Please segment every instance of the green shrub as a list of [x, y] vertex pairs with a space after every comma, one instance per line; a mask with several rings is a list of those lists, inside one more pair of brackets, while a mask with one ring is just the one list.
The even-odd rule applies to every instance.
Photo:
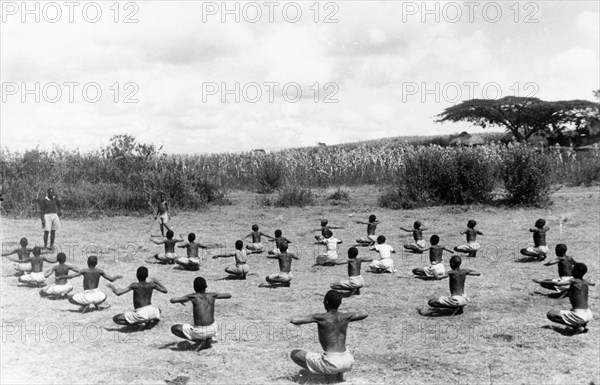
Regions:
[[331, 201], [334, 205], [350, 201], [350, 197], [349, 192], [341, 189], [341, 187], [337, 187], [339, 188], [333, 193], [326, 198], [327, 200]]
[[277, 197], [274, 202], [274, 205], [280, 207], [291, 207], [293, 206], [302, 207], [314, 204], [314, 195], [309, 188], [304, 188], [296, 186], [286, 186], [279, 192]]
[[257, 178], [259, 185], [259, 192], [264, 193], [270, 193], [278, 189], [283, 185], [285, 176], [285, 166], [273, 157], [268, 157], [260, 165], [257, 171]]
[[511, 145], [504, 152], [502, 157], [503, 163], [503, 178], [504, 184], [507, 194], [507, 202], [511, 204], [538, 206], [546, 205], [550, 201], [551, 186], [554, 180], [553, 168], [555, 163], [550, 155], [542, 153], [535, 149], [521, 145]]

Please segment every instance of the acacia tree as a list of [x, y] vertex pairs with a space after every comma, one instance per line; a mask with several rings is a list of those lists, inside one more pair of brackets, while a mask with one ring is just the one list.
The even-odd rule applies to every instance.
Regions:
[[600, 104], [583, 100], [556, 101], [552, 102], [541, 100], [537, 98], [508, 96], [498, 100], [486, 99], [472, 99], [448, 108], [438, 115], [437, 123], [448, 122], [468, 122], [483, 128], [496, 126], [504, 128], [511, 133], [519, 141], [526, 141], [534, 135], [538, 134], [543, 136], [556, 135], [565, 130], [582, 130], [599, 121]]

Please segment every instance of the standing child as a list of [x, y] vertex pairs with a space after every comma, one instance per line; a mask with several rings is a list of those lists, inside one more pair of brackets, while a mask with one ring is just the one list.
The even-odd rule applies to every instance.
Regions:
[[468, 303], [469, 299], [464, 290], [465, 281], [467, 275], [478, 276], [481, 274], [467, 269], [459, 269], [462, 262], [460, 256], [453, 256], [450, 260], [450, 265], [452, 270], [444, 274], [440, 279], [449, 278], [450, 295], [428, 300], [428, 306], [435, 308], [457, 309], [455, 314], [463, 314], [463, 308]]
[[89, 268], [81, 270], [77, 273], [66, 278], [70, 279], [83, 276], [83, 282], [84, 292], [72, 295], [68, 297], [70, 303], [80, 306], [80, 311], [84, 313], [95, 309], [100, 310], [99, 305], [103, 303], [107, 298], [106, 294], [98, 289], [100, 277], [102, 277], [112, 282], [123, 277], [121, 275], [111, 276], [105, 273], [103, 270], [96, 268], [98, 261], [97, 256], [92, 255], [88, 257], [87, 264]]
[[582, 278], [587, 272], [587, 266], [582, 263], [576, 263], [573, 267], [573, 279], [568, 283], [564, 283], [561, 285], [569, 285], [568, 293], [572, 309], [558, 311], [554, 310], [547, 312], [547, 318], [553, 322], [565, 325], [573, 329], [573, 334], [585, 333], [588, 331], [587, 324], [593, 319], [593, 315], [588, 306], [588, 301], [589, 283]]
[[199, 253], [200, 248], [205, 249], [209, 248], [205, 245], [195, 242], [196, 236], [193, 232], [188, 235], [188, 243], [182, 245], [176, 246], [179, 248], [185, 248], [187, 251], [187, 257], [180, 257], [175, 259], [175, 263], [181, 266], [186, 270], [193, 271], [198, 271], [200, 266]]
[[572, 269], [576, 261], [571, 257], [566, 255], [567, 247], [565, 244], [559, 244], [555, 246], [555, 251], [557, 258], [544, 264], [546, 266], [550, 266], [558, 263], [558, 272], [559, 278], [543, 280], [532, 280], [547, 289], [552, 290], [560, 292], [567, 290], [567, 286], [573, 278], [572, 273]]
[[245, 247], [253, 253], [262, 253], [264, 250], [264, 246], [262, 243], [262, 236], [263, 236], [269, 239], [273, 240], [276, 239], [260, 231], [258, 226], [259, 225], [256, 224], [252, 225], [252, 232], [243, 238], [245, 239], [251, 237], [253, 243]]
[[155, 221], [158, 217], [160, 221], [159, 223], [160, 225], [161, 234], [164, 238], [165, 232], [164, 234], [164, 229], [167, 229], [167, 231], [173, 230], [168, 226], [170, 213], [169, 210], [169, 206], [164, 193], [160, 193], [160, 199], [158, 205], [157, 211], [155, 217]]
[[66, 264], [66, 255], [62, 252], [57, 254], [58, 265], [53, 266], [52, 268], [45, 273], [45, 278], [49, 277], [53, 274], [55, 274], [55, 283], [45, 288], [40, 291], [40, 296], [44, 297], [59, 298], [63, 298], [70, 292], [73, 290], [73, 286], [68, 281], [68, 272], [72, 270], [75, 274], [80, 271], [76, 268]]
[[159, 241], [156, 241], [154, 236], [149, 237], [151, 241], [158, 245], [164, 244], [164, 254], [155, 254], [154, 258], [158, 260], [164, 264], [173, 264], [176, 259], [178, 258], [175, 252], [175, 245], [179, 242], [183, 242], [183, 238], [174, 238], [174, 234], [173, 231], [169, 230], [166, 237]]
[[331, 284], [330, 289], [350, 291], [356, 295], [360, 295], [360, 290], [364, 285], [364, 280], [361, 274], [361, 266], [363, 262], [371, 262], [372, 259], [365, 258], [357, 258], [358, 254], [358, 250], [355, 246], [348, 249], [348, 261], [340, 261], [336, 262], [337, 265], [346, 264], [348, 265], [348, 279], [342, 279], [335, 283]]
[[291, 272], [291, 267], [292, 259], [300, 260], [299, 258], [293, 254], [287, 252], [288, 248], [286, 244], [282, 244], [280, 247], [280, 254], [267, 256], [267, 258], [278, 259], [280, 272], [276, 274], [272, 274], [266, 277], [266, 281], [270, 284], [278, 284], [284, 287], [290, 287], [291, 281], [293, 279], [293, 275]]
[[334, 266], [336, 261], [338, 260], [337, 245], [342, 243], [342, 240], [333, 237], [331, 230], [327, 230], [325, 237], [322, 241], [318, 241], [317, 244], [323, 244], [327, 247], [325, 253], [319, 255], [316, 260], [316, 265], [329, 266]]
[[315, 235], [315, 239], [318, 241], [322, 241], [325, 237], [326, 234], [328, 230], [335, 229], [342, 229], [345, 227], [330, 226], [328, 225], [328, 221], [327, 219], [323, 219], [322, 221], [321, 219], [321, 226], [319, 229], [315, 229], [312, 231], [318, 231], [322, 233], [319, 235]]
[[134, 311], [119, 314], [114, 316], [113, 320], [116, 324], [129, 326], [142, 324], [151, 327], [157, 324], [160, 320], [161, 313], [160, 309], [152, 305], [151, 302], [153, 291], [156, 290], [166, 294], [168, 290], [156, 279], [151, 279], [147, 282], [148, 274], [148, 268], [141, 266], [137, 269], [136, 276], [138, 282], [131, 283], [127, 288], [118, 289], [110, 283], [109, 286], [115, 295], [120, 296], [130, 291], [133, 291], [133, 299]]
[[393, 267], [394, 263], [391, 254], [396, 253], [392, 246], [385, 244], [386, 240], [385, 236], [381, 235], [377, 237], [377, 245], [370, 248], [371, 251], [375, 251], [379, 252], [380, 259], [372, 261], [369, 266], [371, 272], [378, 273], [395, 273], [398, 271]]
[[520, 251], [522, 255], [536, 258], [540, 261], [544, 260], [549, 250], [546, 244], [546, 233], [550, 228], [546, 225], [546, 221], [540, 217], [535, 223], [535, 227], [528, 230], [533, 233], [534, 246], [525, 248]]
[[272, 241], [276, 244], [273, 250], [269, 250], [268, 254], [272, 255], [280, 253], [279, 248], [282, 244], [290, 245], [288, 244], [292, 242], [291, 241], [285, 237], [282, 236], [282, 231], [278, 229], [274, 233], [275, 237]]
[[234, 276], [235, 278], [245, 280], [246, 276], [249, 272], [249, 267], [247, 263], [247, 251], [244, 247], [244, 244], [242, 240], [238, 240], [235, 244], [236, 251], [232, 253], [226, 254], [222, 254], [213, 256], [213, 259], [222, 258], [235, 257], [235, 265], [225, 268], [225, 272]]
[[377, 220], [375, 215], [370, 215], [368, 222], [357, 221], [356, 224], [363, 224], [367, 225], [367, 237], [360, 238], [356, 240], [360, 245], [365, 246], [370, 246], [374, 245], [377, 240], [376, 231], [377, 225], [381, 222]]
[[216, 335], [218, 329], [214, 319], [214, 308], [216, 299], [227, 299], [231, 298], [231, 294], [227, 293], [206, 293], [207, 284], [205, 279], [201, 277], [197, 277], [194, 281], [194, 287], [195, 293], [189, 294], [182, 297], [173, 298], [169, 301], [172, 303], [179, 303], [184, 304], [189, 301], [193, 304], [193, 310], [194, 326], [187, 324], [176, 324], [171, 327], [171, 332], [176, 336], [188, 340], [193, 341], [197, 343], [196, 351], [211, 347], [212, 338]]
[[480, 248], [480, 244], [476, 240], [477, 235], [482, 235], [484, 234], [475, 228], [477, 221], [470, 219], [467, 224], [467, 229], [461, 232], [460, 235], [466, 234], [467, 243], [454, 248], [454, 251], [468, 254], [468, 257], [476, 257], [477, 252]]
[[439, 236], [434, 234], [430, 239], [431, 246], [429, 249], [429, 253], [430, 265], [423, 268], [416, 268], [412, 271], [414, 275], [436, 279], [440, 279], [446, 272], [445, 268], [443, 264], [443, 260], [442, 256], [444, 251], [447, 251], [451, 253], [455, 253], [451, 250], [447, 249], [439, 244]]
[[423, 239], [423, 231], [428, 229], [421, 226], [421, 221], [415, 221], [413, 226], [413, 230], [409, 230], [402, 227], [399, 229], [406, 232], [412, 232], [413, 236], [415, 242], [413, 243], [403, 245], [404, 249], [408, 251], [413, 253], [420, 254], [424, 252], [427, 248], [427, 244]]

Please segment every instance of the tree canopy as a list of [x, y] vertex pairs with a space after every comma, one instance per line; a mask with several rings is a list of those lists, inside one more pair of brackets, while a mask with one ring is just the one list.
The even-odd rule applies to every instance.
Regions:
[[525, 141], [534, 135], [549, 136], [559, 136], [565, 132], [574, 130], [589, 134], [590, 127], [597, 127], [600, 120], [600, 104], [584, 100], [552, 101], [544, 101], [537, 98], [508, 96], [501, 99], [474, 99], [462, 102], [446, 109], [438, 116], [436, 122], [468, 122], [485, 129], [492, 126], [501, 127], [512, 133], [518, 141]]

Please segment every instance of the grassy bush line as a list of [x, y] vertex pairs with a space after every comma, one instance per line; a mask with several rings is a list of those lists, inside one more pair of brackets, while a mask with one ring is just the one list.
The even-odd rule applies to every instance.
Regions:
[[37, 215], [38, 206], [33, 200], [37, 194], [43, 195], [47, 187], [53, 186], [64, 203], [66, 211], [80, 215], [147, 213], [150, 209], [148, 202], [155, 203], [158, 191], [165, 191], [173, 208], [196, 210], [212, 203], [227, 204], [225, 189], [237, 189], [264, 192], [280, 191], [282, 205], [294, 205], [294, 200], [299, 199], [298, 205], [310, 204], [310, 195], [303, 190], [317, 187], [374, 185], [388, 188], [378, 203], [386, 207], [403, 208], [443, 203], [459, 204], [491, 201], [493, 188], [506, 188], [509, 204], [544, 204], [552, 184], [576, 185], [591, 185], [600, 182], [600, 155], [597, 151], [575, 152], [569, 149], [538, 149], [515, 144], [490, 144], [471, 148], [412, 145], [395, 141], [382, 143], [282, 150], [274, 153], [248, 152], [202, 155], [165, 155], [152, 146], [135, 143], [134, 138], [124, 135], [114, 140], [110, 146], [95, 152], [83, 153], [58, 149], [48, 151], [33, 149], [18, 153], [2, 150], [0, 154], [0, 174], [4, 200], [2, 208], [4, 213], [18, 216]]

